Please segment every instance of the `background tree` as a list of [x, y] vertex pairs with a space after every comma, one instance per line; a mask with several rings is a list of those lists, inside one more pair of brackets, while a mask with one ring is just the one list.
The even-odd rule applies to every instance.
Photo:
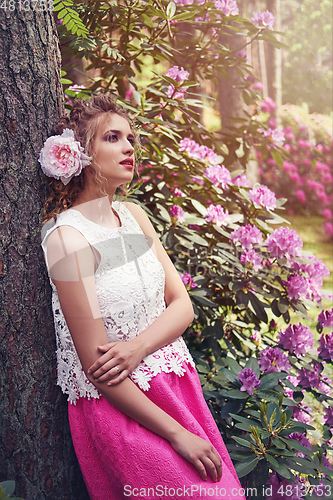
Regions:
[[37, 159], [44, 140], [51, 134], [54, 123], [63, 112], [63, 94], [60, 76], [60, 58], [57, 35], [51, 11], [43, 11], [36, 6], [36, 10], [19, 10], [18, 2], [2, 2], [0, 13], [0, 59], [1, 63], [0, 110], [0, 300], [1, 316], [0, 328], [1, 358], [0, 387], [1, 392], [0, 423], [1, 442], [0, 453], [0, 480], [15, 479], [17, 495], [30, 500], [83, 500], [88, 498], [84, 487], [71, 442], [67, 420], [67, 402], [55, 384], [55, 343], [50, 292], [40, 241], [41, 212], [45, 198], [45, 186]]
[[289, 50], [284, 52], [284, 57], [282, 78], [283, 86], [283, 102], [300, 105], [304, 102], [308, 104], [310, 112], [324, 113], [329, 114], [332, 110], [332, 5], [330, 0], [322, 0], [315, 2], [308, 0], [302, 2], [298, 1], [282, 0], [283, 9], [282, 28], [287, 34]]

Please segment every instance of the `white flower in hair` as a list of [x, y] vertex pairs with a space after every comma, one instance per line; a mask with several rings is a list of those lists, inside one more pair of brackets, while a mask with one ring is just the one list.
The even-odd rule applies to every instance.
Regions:
[[67, 185], [74, 176], [80, 175], [82, 169], [90, 163], [91, 158], [84, 153], [84, 149], [79, 142], [75, 140], [74, 132], [70, 129], [65, 129], [61, 135], [53, 136], [49, 137], [45, 142], [40, 154], [39, 159], [43, 172], [49, 177], [53, 177], [62, 181], [64, 185]]

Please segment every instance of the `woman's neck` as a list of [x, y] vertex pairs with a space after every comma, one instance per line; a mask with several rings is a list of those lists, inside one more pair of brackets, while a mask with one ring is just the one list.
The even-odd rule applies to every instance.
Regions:
[[88, 219], [100, 225], [112, 228], [119, 226], [119, 221], [116, 216], [112, 209], [112, 196], [110, 195], [108, 196], [104, 196], [93, 199], [87, 197], [81, 196], [75, 202], [73, 206], [74, 209], [80, 212]]

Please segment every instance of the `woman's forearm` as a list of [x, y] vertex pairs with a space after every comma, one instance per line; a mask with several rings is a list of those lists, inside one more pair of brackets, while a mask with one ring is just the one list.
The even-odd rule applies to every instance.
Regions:
[[192, 306], [189, 298], [177, 298], [169, 304], [169, 305], [158, 318], [137, 337], [131, 341], [138, 346], [138, 348], [142, 354], [142, 358], [162, 347], [176, 340], [186, 329], [193, 320], [194, 315]]
[[176, 437], [184, 428], [176, 421], [156, 405], [133, 383], [131, 379], [127, 378], [115, 386], [108, 386], [105, 382], [100, 383], [90, 378], [90, 380], [104, 397], [113, 405], [118, 409], [137, 422], [153, 432], [172, 442]]
[[192, 433], [182, 426], [174, 419], [150, 400], [129, 378], [127, 378], [115, 386], [110, 387], [105, 383], [101, 383], [91, 380], [95, 386], [109, 402], [121, 411], [134, 420], [156, 434], [168, 440], [172, 448], [185, 459], [192, 463], [197, 470], [203, 480], [206, 480], [208, 470], [214, 482], [221, 480], [222, 470], [222, 462], [220, 457], [212, 445], [203, 439]]

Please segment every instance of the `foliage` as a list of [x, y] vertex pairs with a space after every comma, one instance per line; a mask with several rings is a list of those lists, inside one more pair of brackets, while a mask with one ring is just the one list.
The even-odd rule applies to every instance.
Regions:
[[[75, 57], [85, 57], [88, 62], [87, 70], [95, 70], [89, 91], [114, 92], [138, 125], [142, 139], [141, 180], [133, 183], [131, 196], [146, 209], [189, 292], [195, 312], [195, 320], [185, 334], [196, 361], [205, 395], [234, 460], [243, 484], [264, 486], [270, 471], [276, 471], [280, 477], [295, 483], [297, 473], [301, 473], [315, 485], [325, 473], [324, 483], [329, 485], [331, 472], [324, 464], [332, 434], [326, 425], [323, 442], [306, 451], [296, 440], [287, 440], [291, 432], [304, 437], [310, 426], [297, 420], [291, 407], [301, 411], [302, 394], [287, 377], [286, 368], [290, 364], [292, 374], [300, 376], [303, 368], [315, 371], [319, 383], [326, 384], [323, 374], [323, 363], [312, 350], [306, 355], [286, 351], [276, 340], [276, 332], [269, 316], [283, 317], [289, 323], [289, 311], [295, 311], [303, 318], [314, 300], [318, 301], [321, 277], [326, 275], [326, 268], [314, 256], [301, 254], [302, 241], [292, 230], [279, 231], [279, 225], [286, 221], [274, 210], [282, 208], [285, 201], [263, 186], [250, 187], [243, 173], [253, 145], [266, 148], [269, 140], [271, 155], [279, 161], [286, 154], [271, 135], [267, 140], [261, 130], [263, 124], [248, 112], [245, 119], [237, 119], [227, 135], [209, 132], [201, 123], [202, 96], [198, 92], [198, 82], [204, 87], [204, 81], [226, 78], [229, 66], [236, 66], [245, 102], [254, 106], [257, 96], [251, 88], [254, 78], [241, 52], [232, 50], [219, 42], [219, 35], [231, 36], [235, 31], [246, 40], [258, 38], [279, 46], [274, 33], [239, 16], [222, 13], [213, 2], [201, 2], [184, 5], [163, 0], [139, 0], [135, 2], [76, 2], [76, 8], [89, 31], [87, 38], [71, 36], [69, 44]], [[265, 347], [277, 349], [283, 362], [278, 373], [268, 373], [262, 362]], [[166, 70], [151, 75], [150, 81], [139, 87], [137, 83], [148, 55], [155, 65], [162, 63]], [[323, 406], [329, 407], [333, 398], [319, 387], [305, 387], [305, 392], [314, 393]], [[250, 338], [254, 328], [264, 331], [261, 344]], [[69, 42], [65, 26], [59, 25], [61, 43]], [[272, 358], [271, 367], [273, 372], [278, 359]]]
[[82, 22], [77, 12], [73, 8], [73, 0], [66, 0], [62, 1], [58, 0], [54, 0], [53, 5], [53, 11], [58, 12], [57, 17], [59, 20], [65, 24], [67, 30], [73, 34], [77, 34], [79, 36], [86, 37], [88, 30]]
[[[278, 197], [287, 197], [286, 208], [290, 214], [319, 215], [326, 218], [325, 231], [329, 237], [333, 238], [333, 218], [331, 209], [333, 200], [333, 173], [332, 150], [333, 142], [331, 132], [323, 117], [319, 115], [307, 115], [302, 108], [297, 108], [296, 106], [284, 105], [282, 113], [283, 132], [286, 140], [284, 146], [285, 154], [278, 164], [270, 153], [270, 147], [258, 149], [258, 156], [260, 167], [261, 181], [274, 190]], [[263, 121], [270, 122], [274, 119], [269, 112], [262, 116]]]
[[15, 487], [15, 482], [13, 481], [5, 481], [0, 483], [0, 500], [6, 500], [10, 498], [12, 499], [10, 500], [24, 500], [18, 497], [11, 497], [14, 491]]
[[284, 54], [284, 65], [282, 77], [283, 97], [283, 102], [301, 105], [304, 101], [309, 104], [310, 112], [324, 113], [329, 114], [332, 109], [332, 8], [330, 0], [322, 0], [315, 2], [308, 0], [302, 2], [285, 0], [283, 7], [286, 17], [283, 21], [283, 25], [288, 25], [287, 31], [289, 51]]

